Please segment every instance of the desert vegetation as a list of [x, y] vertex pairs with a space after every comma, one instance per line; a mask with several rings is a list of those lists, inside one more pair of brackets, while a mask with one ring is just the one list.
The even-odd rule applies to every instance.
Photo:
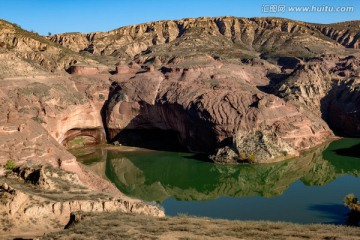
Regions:
[[105, 213], [101, 214], [93, 213], [86, 213], [77, 212], [77, 217], [78, 221], [71, 225], [65, 230], [56, 233], [52, 233], [44, 236], [40, 239], [140, 239], [217, 239], [221, 240], [230, 239], [323, 239], [352, 240], [360, 239], [360, 228], [340, 226], [309, 224], [311, 225], [302, 225], [278, 222], [262, 222], [240, 221], [217, 220], [206, 218], [197, 218], [185, 215], [174, 217], [150, 218], [142, 215], [113, 213]]

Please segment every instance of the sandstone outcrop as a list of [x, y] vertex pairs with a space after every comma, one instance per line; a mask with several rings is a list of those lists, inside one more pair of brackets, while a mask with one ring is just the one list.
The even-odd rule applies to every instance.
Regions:
[[[329, 25], [319, 25], [277, 18], [245, 18], [223, 17], [213, 18], [184, 19], [176, 21], [162, 21], [125, 27], [104, 33], [98, 32], [89, 34], [71, 33], [43, 38], [35, 34], [27, 32], [10, 23], [2, 22], [2, 50], [5, 58], [25, 66], [24, 59], [30, 59], [35, 63], [28, 66], [28, 71], [46, 74], [61, 69], [66, 69], [74, 75], [55, 78], [51, 81], [36, 80], [4, 86], [4, 95], [10, 95], [7, 120], [34, 118], [56, 141], [69, 148], [89, 144], [118, 140], [121, 144], [146, 146], [145, 142], [151, 142], [151, 135], [157, 135], [193, 152], [215, 154], [219, 149], [222, 156], [227, 152], [239, 156], [260, 152], [255, 158], [257, 162], [275, 161], [298, 155], [300, 151], [321, 143], [334, 135], [328, 126], [345, 134], [356, 132], [358, 118], [355, 114], [357, 104], [349, 104], [350, 98], [356, 99], [356, 90], [346, 93], [340, 89], [354, 88], [359, 73], [358, 38], [355, 26], [358, 22], [352, 22]], [[115, 69], [114, 74], [103, 73], [102, 69]], [[10, 111], [14, 107], [19, 110], [20, 115]], [[261, 148], [256, 147], [258, 142], [265, 142]], [[56, 64], [43, 59], [56, 59]], [[67, 61], [58, 60], [60, 55]], [[117, 57], [117, 66], [112, 65]], [[349, 29], [344, 33], [341, 28]], [[334, 113], [343, 110], [340, 115]]]
[[[0, 19], [0, 59], [6, 57], [7, 59], [11, 59], [12, 63], [7, 63], [1, 64], [1, 70], [4, 68], [0, 77], [19, 76], [31, 76], [38, 75], [37, 72], [48, 72], [54, 72], [61, 73], [71, 65], [80, 62], [96, 65], [98, 64], [101, 66], [97, 61], [86, 58], [66, 48], [60, 46], [33, 32], [28, 32], [22, 29], [18, 26]], [[11, 65], [15, 66], [9, 71], [6, 67]], [[25, 74], [20, 71], [25, 70]]]
[[[132, 145], [141, 145], [145, 136], [129, 137], [145, 130], [162, 130], [171, 139], [193, 152], [210, 153], [214, 154], [220, 146], [220, 154], [224, 159], [226, 151], [239, 159], [241, 153], [246, 156], [259, 150], [255, 147], [242, 151], [247, 148], [238, 136], [260, 132], [269, 140], [263, 154], [254, 157], [257, 162], [274, 161], [298, 155], [299, 151], [318, 144], [333, 135], [324, 120], [334, 129], [337, 128], [330, 122], [341, 122], [329, 118], [334, 111], [335, 103], [331, 104], [327, 97], [331, 95], [334, 81], [348, 77], [356, 77], [358, 73], [357, 50], [349, 51], [343, 47], [357, 48], [356, 30], [352, 27], [356, 22], [333, 25], [319, 25], [273, 18], [253, 18], [249, 19], [229, 17], [214, 18], [185, 19], [177, 21], [163, 21], [126, 27], [105, 33], [96, 33], [87, 35], [71, 34], [52, 36], [51, 40], [59, 43], [64, 42], [75, 51], [90, 49], [86, 45], [91, 45], [91, 54], [117, 56], [122, 58], [115, 71], [120, 75], [110, 78], [114, 81], [105, 110], [105, 122], [108, 139]], [[141, 66], [133, 69], [127, 64], [132, 61]], [[261, 140], [256, 137], [251, 137], [254, 146]], [[341, 25], [349, 27], [348, 33], [341, 31]], [[344, 41], [342, 35], [355, 36]], [[334, 34], [329, 34], [328, 27], [333, 28]], [[120, 40], [115, 42], [108, 40], [116, 38]], [[356, 54], [348, 57], [349, 52]], [[351, 125], [356, 126], [353, 119]]]
[[11, 236], [23, 236], [24, 231], [29, 232], [36, 233], [40, 235], [45, 232], [63, 229], [65, 225], [69, 222], [71, 213], [76, 211], [91, 212], [113, 212], [113, 211], [144, 214], [154, 216], [164, 216], [163, 211], [154, 205], [147, 204], [139, 200], [132, 199], [124, 196], [118, 197], [102, 192], [91, 191], [81, 182], [76, 174], [68, 172], [48, 166], [40, 166], [31, 168], [21, 168], [15, 169], [13, 174], [8, 175], [7, 178], [1, 178], [0, 195], [1, 200], [0, 207], [2, 223], [5, 223], [0, 231], [2, 237]]
[[287, 143], [287, 141], [278, 137], [276, 131], [266, 130], [262, 131], [258, 130], [256, 131], [248, 131], [246, 132], [240, 131], [235, 135], [232, 146], [219, 149], [216, 155], [211, 157], [215, 162], [228, 164], [227, 163], [233, 164], [241, 162], [260, 163], [263, 161], [269, 162], [269, 159], [275, 159], [279, 161], [291, 157], [299, 156], [299, 152], [297, 151]]
[[[301, 106], [294, 102], [287, 102], [282, 99], [260, 91], [255, 85], [265, 85], [269, 82], [266, 76], [266, 65], [252, 66], [223, 62], [219, 63], [208, 56], [206, 64], [202, 63], [198, 66], [184, 68], [171, 63], [161, 69], [150, 72], [141, 72], [137, 74], [128, 76], [129, 80], [123, 75], [123, 80], [117, 80], [110, 93], [110, 98], [106, 106], [106, 123], [109, 139], [115, 140], [121, 136], [123, 130], [156, 129], [167, 131], [176, 131], [174, 142], [178, 139], [179, 143], [194, 152], [213, 153], [216, 148], [222, 144], [228, 144], [239, 131], [245, 133], [258, 130], [273, 132], [273, 138], [279, 138], [275, 141], [285, 142], [281, 146], [289, 145], [286, 149], [279, 148], [276, 152], [289, 151], [288, 157], [298, 154], [298, 150], [305, 149], [320, 143], [332, 135], [331, 131], [323, 120], [310, 112], [306, 106]], [[258, 157], [260, 162], [266, 160], [275, 159], [279, 155], [275, 155]], [[187, 60], [175, 64], [181, 64]]]
[[[99, 32], [87, 34], [74, 33], [58, 34], [47, 38], [50, 40], [58, 43], [76, 52], [83, 51], [88, 51], [93, 54], [120, 56], [125, 58], [132, 59], [135, 55], [147, 50], [149, 47], [174, 42], [181, 37], [190, 33], [203, 34], [204, 36], [219, 37], [223, 37], [238, 44], [258, 50], [266, 47], [269, 51], [272, 48], [279, 48], [284, 53], [288, 51], [287, 55], [291, 55], [298, 51], [302, 51], [307, 48], [304, 52], [307, 54], [311, 54], [314, 48], [326, 52], [328, 47], [342, 44], [344, 46], [354, 48], [359, 48], [358, 25], [358, 21], [340, 23], [331, 25], [320, 25], [307, 23], [285, 19], [271, 18], [239, 18], [231, 17], [209, 18], [190, 18], [173, 21], [162, 21], [140, 24], [121, 28], [107, 32]], [[326, 40], [327, 37], [334, 40], [330, 41]], [[298, 43], [302, 46], [297, 47]]]
[[[65, 151], [65, 149], [58, 150], [59, 143], [65, 145], [73, 138], [79, 136], [83, 136], [85, 143], [90, 142], [100, 143], [105, 141], [105, 134], [103, 128], [102, 118], [100, 112], [107, 93], [106, 80], [102, 80], [98, 78], [97, 83], [93, 84], [77, 77], [70, 79], [63, 77], [50, 77], [47, 79], [41, 80], [10, 80], [4, 81], [1, 89], [2, 97], [2, 115], [1, 126], [4, 130], [0, 132], [1, 135], [2, 151], [8, 152], [3, 158], [18, 160], [25, 160], [42, 156], [50, 161], [51, 158], [49, 154], [53, 150], [46, 150], [51, 146], [54, 146], [54, 151], [57, 152]], [[49, 147], [35, 147], [34, 144], [44, 145], [48, 145]], [[29, 152], [39, 151], [43, 153], [33, 155]], [[54, 158], [59, 158], [61, 154], [54, 154]], [[8, 131], [7, 128], [14, 128], [14, 131]], [[29, 142], [27, 147], [22, 141]], [[86, 96], [91, 93], [91, 99]], [[30, 153], [24, 154], [20, 153], [27, 151]]]

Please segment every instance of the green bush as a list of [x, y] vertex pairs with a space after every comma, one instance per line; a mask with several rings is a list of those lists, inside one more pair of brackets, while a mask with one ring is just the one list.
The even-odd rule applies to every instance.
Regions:
[[253, 153], [248, 154], [244, 152], [240, 152], [239, 155], [240, 160], [250, 162], [248, 163], [252, 163], [254, 162], [256, 157], [255, 156]]
[[241, 152], [240, 151], [239, 156], [241, 160], [246, 160], [247, 158], [247, 156], [245, 152]]
[[253, 154], [249, 154], [248, 157], [248, 161], [250, 162], [254, 162], [255, 160], [255, 155]]
[[352, 204], [356, 204], [358, 203], [358, 199], [356, 198], [354, 194], [349, 194], [347, 195], [346, 195], [343, 201], [346, 206], [350, 206]]
[[86, 144], [86, 139], [82, 136], [78, 136], [74, 138], [67, 142], [66, 146], [68, 149], [82, 147]]
[[100, 93], [99, 96], [99, 100], [105, 100], [105, 96], [104, 95]]
[[16, 166], [16, 164], [14, 160], [8, 160], [5, 165], [5, 167], [4, 165], [5, 170], [13, 170]]

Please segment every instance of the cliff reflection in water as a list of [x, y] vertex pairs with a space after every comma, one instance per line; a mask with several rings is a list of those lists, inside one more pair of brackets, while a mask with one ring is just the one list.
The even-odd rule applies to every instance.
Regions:
[[343, 174], [360, 175], [360, 159], [346, 154], [346, 149], [352, 149], [360, 143], [359, 139], [343, 139], [317, 148], [307, 152], [298, 158], [279, 163], [262, 165], [238, 165], [234, 166], [224, 165], [218, 165], [193, 159], [193, 154], [189, 153], [150, 151], [120, 151], [113, 147], [100, 147], [86, 148], [76, 152], [78, 160], [87, 165], [101, 176], [107, 177], [124, 193], [144, 200], [162, 202], [166, 199], [171, 197], [182, 200], [209, 200], [224, 196], [240, 197], [245, 196], [257, 196], [272, 197], [280, 195], [292, 184], [299, 179], [306, 185], [315, 186], [327, 184]]

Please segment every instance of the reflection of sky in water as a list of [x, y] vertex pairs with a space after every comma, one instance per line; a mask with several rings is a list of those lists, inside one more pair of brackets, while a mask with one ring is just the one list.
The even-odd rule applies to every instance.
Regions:
[[[233, 219], [286, 221], [304, 223], [345, 223], [348, 209], [341, 203], [347, 193], [354, 193], [360, 197], [360, 177], [360, 160], [357, 149], [360, 139], [344, 139], [332, 143], [328, 146], [323, 146], [308, 152], [299, 158], [279, 163], [262, 165], [244, 165], [232, 166], [218, 165], [193, 159], [191, 153], [164, 152], [155, 151], [149, 152], [130, 152], [122, 153], [101, 149], [89, 150], [90, 154], [84, 154], [78, 153], [78, 159], [98, 171], [106, 172], [106, 176], [114, 182], [120, 190], [130, 195], [149, 201], [157, 201], [163, 205], [167, 215], [176, 215], [180, 213], [185, 213], [191, 215]], [[100, 170], [98, 164], [102, 164]]]

